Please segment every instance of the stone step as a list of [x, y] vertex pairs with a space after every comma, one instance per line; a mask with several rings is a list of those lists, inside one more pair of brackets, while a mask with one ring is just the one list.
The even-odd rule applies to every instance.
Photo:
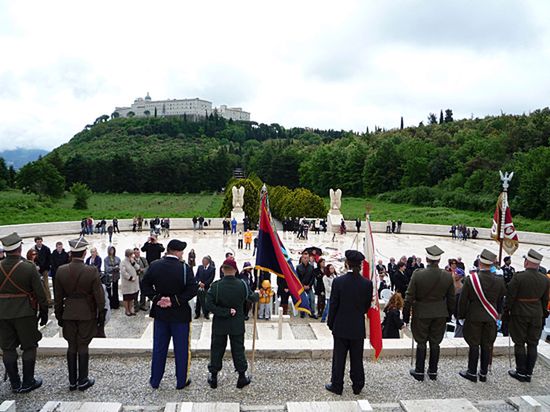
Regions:
[[42, 412], [120, 412], [123, 408], [121, 403], [111, 402], [72, 402], [50, 401], [39, 411]]
[[338, 412], [362, 412], [362, 411], [358, 403], [354, 401], [333, 401], [329, 402], [287, 402], [287, 412], [319, 412], [323, 411]]
[[413, 400], [408, 400], [400, 401], [402, 408], [407, 412], [431, 412], [435, 411], [456, 412], [480, 412], [469, 400], [462, 398], [458, 399], [435, 399]]

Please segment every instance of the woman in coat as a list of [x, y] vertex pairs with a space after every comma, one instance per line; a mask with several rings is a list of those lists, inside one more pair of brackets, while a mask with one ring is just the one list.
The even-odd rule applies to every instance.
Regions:
[[335, 268], [332, 264], [328, 264], [324, 270], [323, 285], [324, 289], [325, 305], [324, 311], [322, 313], [321, 322], [325, 322], [328, 315], [332, 285], [333, 281], [337, 277], [337, 273]]
[[394, 293], [388, 302], [384, 310], [385, 314], [384, 322], [383, 320], [382, 325], [382, 338], [400, 338], [400, 330], [404, 327], [404, 322], [402, 321], [400, 311], [403, 307], [404, 302], [402, 297], [400, 293]]
[[135, 312], [133, 303], [139, 291], [139, 281], [138, 270], [140, 269], [139, 264], [135, 261], [134, 254], [132, 249], [126, 249], [125, 253], [125, 257], [120, 266], [121, 288], [123, 296], [123, 302], [125, 310], [125, 314], [128, 316], [135, 316]]
[[111, 309], [118, 309], [120, 305], [119, 301], [118, 290], [118, 284], [120, 277], [120, 265], [121, 261], [119, 257], [116, 256], [116, 251], [115, 247], [111, 246], [107, 249], [108, 255], [104, 260], [104, 265], [106, 276], [108, 280], [107, 285], [108, 283], [107, 289], [109, 296]]
[[86, 265], [95, 266], [98, 270], [99, 273], [101, 273], [102, 260], [98, 255], [97, 249], [94, 247], [90, 249], [90, 256], [86, 259], [85, 263]]

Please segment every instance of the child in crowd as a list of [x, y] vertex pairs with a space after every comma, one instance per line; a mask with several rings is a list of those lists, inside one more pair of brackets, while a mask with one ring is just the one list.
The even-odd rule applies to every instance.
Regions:
[[404, 302], [402, 297], [400, 293], [394, 293], [388, 302], [384, 310], [385, 314], [384, 322], [383, 320], [382, 325], [382, 338], [400, 338], [400, 330], [404, 327], [404, 323], [401, 318], [401, 314], [400, 312], [403, 307]]
[[274, 294], [269, 280], [265, 279], [262, 283], [259, 292], [259, 313], [258, 317], [261, 319], [270, 320], [271, 316], [271, 301]]

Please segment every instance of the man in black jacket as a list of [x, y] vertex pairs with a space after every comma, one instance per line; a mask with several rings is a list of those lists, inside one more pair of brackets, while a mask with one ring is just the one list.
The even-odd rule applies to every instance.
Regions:
[[157, 241], [157, 234], [152, 234], [149, 238], [147, 242], [145, 243], [141, 249], [141, 251], [146, 253], [146, 259], [149, 265], [153, 262], [161, 258], [162, 253], [165, 249], [163, 245]]
[[51, 266], [51, 253], [50, 248], [43, 244], [43, 239], [39, 236], [34, 238], [35, 244], [34, 250], [35, 249], [37, 253], [37, 257], [36, 262], [39, 267], [39, 271], [41, 275], [43, 284], [45, 289], [46, 295], [50, 308], [53, 304], [53, 300], [51, 296], [49, 284], [49, 273]]
[[[301, 262], [296, 269], [297, 275], [305, 290], [307, 294], [310, 303], [311, 311], [311, 318], [317, 319], [315, 312], [315, 296], [313, 288], [313, 285], [315, 281], [314, 269], [312, 264], [310, 263], [310, 259], [309, 252], [304, 251], [301, 258]], [[304, 318], [305, 314], [301, 312], [299, 317]]]
[[174, 239], [168, 243], [166, 256], [152, 263], [144, 276], [142, 283], [142, 292], [152, 300], [150, 315], [154, 320], [152, 368], [150, 384], [154, 389], [158, 388], [163, 377], [169, 343], [172, 338], [175, 357], [177, 382], [176, 389], [182, 389], [190, 384], [190, 380], [187, 375], [188, 371], [190, 354], [189, 339], [191, 316], [191, 309], [188, 302], [197, 295], [198, 286], [191, 269], [186, 263], [182, 263], [183, 253], [187, 243]]
[[64, 250], [62, 242], [56, 242], [56, 248], [51, 254], [51, 273], [54, 295], [55, 297], [55, 278], [57, 270], [60, 266], [69, 263], [69, 257], [68, 253]]
[[373, 294], [373, 286], [371, 281], [361, 276], [360, 271], [364, 256], [361, 252], [350, 250], [345, 252], [347, 266], [350, 272], [334, 280], [332, 286], [327, 324], [333, 335], [334, 342], [331, 383], [324, 386], [327, 390], [341, 396], [343, 389], [343, 382], [347, 353], [350, 352], [350, 375], [354, 394], [359, 394], [364, 386], [365, 380], [363, 362], [364, 341], [366, 337], [365, 322], [365, 315], [370, 307]]
[[212, 263], [210, 256], [205, 256], [202, 260], [202, 265], [199, 265], [196, 275], [196, 280], [198, 284], [199, 289], [204, 290], [204, 294], [200, 294], [197, 296], [195, 310], [195, 319], [198, 319], [200, 317], [201, 307], [205, 318], [209, 319], [209, 313], [206, 308], [205, 305], [204, 297], [215, 277], [215, 269]]
[[394, 288], [396, 292], [400, 293], [404, 299], [409, 283], [409, 279], [405, 273], [406, 264], [401, 261], [398, 264], [398, 269], [394, 275]]

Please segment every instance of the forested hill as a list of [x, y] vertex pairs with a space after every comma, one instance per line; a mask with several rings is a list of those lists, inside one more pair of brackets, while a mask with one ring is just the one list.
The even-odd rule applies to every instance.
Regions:
[[212, 116], [199, 122], [191, 122], [183, 118], [135, 118], [115, 119], [96, 124], [79, 133], [68, 143], [56, 149], [46, 157], [65, 177], [67, 187], [78, 181], [86, 183], [96, 192], [194, 192], [218, 190], [226, 185], [234, 167], [242, 166], [248, 174], [254, 173], [270, 185], [303, 186], [325, 197], [330, 187], [341, 188], [345, 196], [367, 196], [378, 195], [385, 200], [423, 205], [444, 206], [484, 211], [493, 209], [500, 186], [498, 169], [514, 171], [515, 175], [510, 188], [510, 200], [514, 213], [534, 218], [550, 218], [550, 110], [546, 108], [527, 115], [504, 115], [479, 119], [453, 121], [451, 116], [442, 122], [408, 128], [359, 134], [350, 132], [301, 129], [286, 129], [277, 124], [268, 125], [251, 122], [234, 122]]

